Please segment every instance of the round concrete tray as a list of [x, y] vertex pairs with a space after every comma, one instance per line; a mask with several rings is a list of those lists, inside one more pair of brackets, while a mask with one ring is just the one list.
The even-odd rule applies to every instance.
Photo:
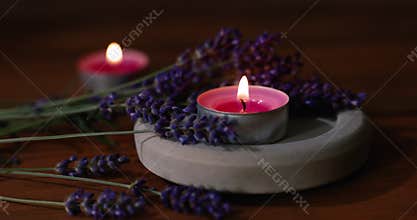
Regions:
[[[287, 137], [274, 144], [237, 146], [239, 145], [211, 146], [203, 144], [191, 145], [182, 145], [176, 142], [160, 138], [151, 133], [135, 134], [136, 146], [140, 161], [152, 172], [161, 177], [179, 184], [201, 186], [221, 191], [240, 193], [275, 193], [288, 190], [288, 186], [301, 190], [329, 183], [344, 177], [359, 169], [368, 158], [370, 133], [362, 112], [354, 110], [339, 113], [336, 119], [310, 118], [290, 120]], [[135, 129], [143, 129], [143, 124], [137, 123]]]

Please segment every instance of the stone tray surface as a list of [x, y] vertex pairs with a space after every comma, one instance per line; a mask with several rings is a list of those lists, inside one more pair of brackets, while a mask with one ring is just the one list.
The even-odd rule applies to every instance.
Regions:
[[[297, 190], [315, 187], [335, 181], [347, 176], [361, 167], [368, 158], [370, 130], [362, 112], [357, 110], [340, 112], [335, 119], [319, 118], [301, 118], [290, 120], [286, 137], [277, 143], [262, 145], [250, 145], [240, 146], [236, 145], [212, 146], [204, 144], [190, 145], [183, 145], [173, 141], [160, 138], [152, 133], [135, 134], [135, 139], [137, 151], [140, 160], [146, 168], [160, 177], [179, 184], [201, 186], [217, 190], [238, 193], [249, 193], [253, 194], [282, 192], [286, 187], [286, 182]], [[142, 129], [146, 126], [139, 122], [135, 125], [135, 129]]]

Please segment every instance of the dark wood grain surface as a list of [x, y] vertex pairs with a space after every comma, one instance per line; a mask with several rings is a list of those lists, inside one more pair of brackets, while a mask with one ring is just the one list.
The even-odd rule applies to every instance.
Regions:
[[[213, 36], [220, 27], [238, 27], [249, 38], [265, 30], [273, 32], [287, 32], [288, 39], [283, 42], [282, 53], [300, 51], [306, 56], [304, 73], [319, 72], [339, 86], [367, 92], [371, 98], [363, 109], [378, 128], [373, 142], [370, 159], [363, 169], [350, 177], [333, 184], [301, 192], [310, 205], [310, 215], [306, 215], [294, 202], [290, 196], [279, 194], [269, 201], [270, 195], [249, 196], [245, 195], [226, 195], [236, 209], [230, 219], [415, 219], [417, 215], [417, 182], [416, 167], [412, 164], [417, 163], [417, 108], [416, 77], [417, 63], [406, 58], [417, 45], [417, 2], [411, 0], [391, 1], [301, 1], [204, 1], [146, 1], [49, 1], [1, 1], [0, 6], [0, 105], [6, 106], [48, 96], [67, 96], [76, 94], [80, 86], [74, 63], [81, 55], [93, 50], [104, 48], [109, 41], [119, 41], [152, 10], [164, 10], [163, 14], [130, 46], [145, 51], [151, 56], [150, 71], [171, 63], [176, 55], [186, 48], [197, 44], [209, 36]], [[56, 161], [74, 154], [89, 156], [101, 153], [121, 152], [129, 155], [134, 161], [126, 170], [127, 178], [115, 179], [122, 182], [144, 176], [155, 186], [162, 187], [167, 183], [146, 170], [137, 160], [132, 136], [114, 137], [121, 145], [117, 147], [106, 147], [88, 138], [62, 141], [52, 141], [0, 146], [0, 155], [13, 155], [17, 150], [23, 167], [38, 167], [53, 166]], [[0, 195], [60, 201], [77, 187], [85, 187], [97, 192], [103, 187], [70, 182], [12, 176], [0, 176]], [[10, 204], [7, 215], [0, 210], [0, 219], [82, 219], [68, 216], [61, 209]], [[200, 219], [196, 217], [177, 214], [163, 207], [155, 201], [140, 217], [146, 219]], [[127, 129], [130, 123], [123, 123]]]

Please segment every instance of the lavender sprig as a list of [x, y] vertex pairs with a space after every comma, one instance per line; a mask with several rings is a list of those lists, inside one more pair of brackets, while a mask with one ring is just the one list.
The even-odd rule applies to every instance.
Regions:
[[366, 98], [366, 93], [354, 93], [348, 90], [340, 89], [336, 88], [329, 83], [325, 83], [316, 78], [317, 79], [305, 80], [299, 80], [295, 82], [278, 83], [273, 86], [287, 93], [290, 97], [291, 102], [290, 103], [293, 115], [322, 115], [326, 116], [333, 115], [341, 110], [359, 108]]
[[231, 127], [231, 123], [224, 119], [200, 117], [196, 116], [196, 98], [198, 89], [216, 86], [216, 82], [212, 79], [223, 71], [230, 70], [230, 65], [224, 65], [217, 69], [212, 67], [227, 60], [231, 60], [233, 56], [233, 51], [239, 46], [241, 35], [237, 30], [224, 28], [214, 38], [206, 41], [201, 45], [192, 50], [187, 50], [178, 57], [177, 65], [170, 69], [157, 75], [152, 84], [154, 86], [144, 90], [137, 95], [131, 97], [126, 100], [126, 112], [133, 121], [140, 120], [145, 123], [153, 124], [155, 132], [166, 138], [170, 138], [185, 144], [195, 144], [201, 142], [217, 145], [223, 143], [227, 143], [232, 139], [236, 138], [234, 133]]
[[133, 197], [128, 195], [124, 193], [119, 194], [109, 189], [105, 189], [95, 200], [94, 194], [87, 192], [83, 190], [79, 190], [73, 193], [66, 199], [65, 204], [65, 209], [68, 214], [73, 216], [82, 213], [95, 219], [103, 219], [106, 217], [112, 217], [118, 219], [123, 219], [131, 217], [136, 215], [143, 209], [145, 205], [145, 201], [143, 196], [139, 196]]
[[180, 186], [174, 185], [165, 188], [161, 193], [161, 200], [164, 205], [165, 206], [174, 210], [178, 212], [185, 213], [192, 213], [198, 215], [208, 215], [215, 219], [222, 219], [231, 212], [231, 208], [228, 203], [224, 202], [220, 194], [214, 191], [209, 191], [199, 188], [188, 186]]
[[[280, 56], [277, 52], [277, 47], [280, 42], [280, 36], [275, 34], [263, 33], [253, 41], [243, 41], [240, 34], [237, 30], [225, 28], [221, 30], [213, 39], [209, 39], [194, 49], [188, 49], [177, 58], [177, 65], [168, 70], [157, 75], [148, 88], [126, 100], [126, 112], [134, 122], [140, 119], [144, 123], [154, 125], [154, 131], [162, 137], [172, 139], [183, 144], [194, 144], [202, 142], [214, 145], [233, 142], [236, 138], [232, 123], [226, 119], [199, 117], [196, 113], [196, 99], [198, 92], [205, 88], [217, 87], [221, 85], [233, 84], [233, 79], [239, 79], [242, 74], [246, 74], [252, 84], [266, 86], [284, 90], [290, 95], [291, 115], [298, 115], [308, 113], [318, 115], [330, 115], [344, 109], [348, 109], [359, 106], [364, 100], [363, 94], [355, 94], [344, 90], [339, 92], [333, 89], [328, 89], [326, 85], [317, 79], [302, 81], [296, 75], [302, 65], [300, 53], [293, 56]], [[225, 64], [221, 68], [204, 71], [208, 67], [226, 61], [230, 62]], [[199, 87], [195, 88], [197, 82]]]
[[[82, 177], [95, 176], [99, 176], [112, 175], [116, 173], [121, 165], [129, 162], [128, 157], [122, 155], [116, 154], [111, 154], [109, 155], [102, 155], [96, 156], [90, 159], [84, 157], [78, 160], [77, 156], [72, 156], [69, 158], [59, 162], [56, 166], [55, 171], [63, 175]], [[74, 163], [76, 164], [73, 168], [69, 166]]]
[[218, 192], [211, 190], [206, 190], [202, 188], [198, 188], [190, 186], [184, 186], [174, 185], [168, 186], [160, 192], [152, 188], [150, 188], [146, 185], [146, 181], [143, 179], [141, 179], [132, 184], [131, 191], [134, 194], [138, 196], [142, 196], [144, 192], [150, 192], [160, 197], [161, 201], [165, 207], [172, 209], [177, 212], [184, 213], [188, 213], [198, 215], [208, 215], [215, 219], [222, 219], [231, 212], [231, 208], [230, 204], [224, 201], [222, 197]]
[[231, 142], [232, 140], [236, 139], [236, 135], [232, 128], [232, 123], [225, 118], [198, 116], [196, 113], [197, 109], [195, 99], [195, 94], [190, 95], [187, 105], [181, 106], [175, 105], [175, 103], [172, 99], [168, 98], [164, 100], [160, 98], [151, 90], [146, 90], [139, 93], [139, 94], [128, 99], [126, 103], [128, 113], [133, 121], [140, 119], [145, 123], [154, 124], [154, 131], [162, 137], [166, 138], [170, 138], [184, 144], [195, 144], [200, 142], [207, 143], [214, 145]]
[[40, 136], [32, 136], [26, 137], [10, 138], [0, 139], [0, 143], [14, 143], [19, 142], [36, 141], [49, 140], [66, 139], [70, 138], [89, 137], [95, 137], [109, 135], [128, 135], [140, 133], [147, 133], [152, 132], [149, 130], [129, 130], [125, 131], [118, 131], [96, 132], [79, 133], [65, 134], [60, 135]]
[[76, 216], [82, 213], [97, 220], [104, 219], [108, 217], [116, 219], [126, 219], [138, 215], [142, 211], [146, 204], [143, 196], [136, 197], [128, 195], [124, 193], [119, 194], [109, 189], [105, 190], [96, 198], [94, 198], [94, 194], [85, 191], [81, 189], [76, 191], [66, 198], [65, 202], [50, 201], [30, 199], [23, 199], [4, 196], [0, 196], [0, 201], [6, 201], [24, 204], [48, 206], [59, 207], [63, 207], [67, 213], [72, 216]]
[[99, 110], [103, 117], [109, 120], [112, 118], [112, 115], [114, 112], [112, 105], [114, 105], [117, 98], [117, 93], [113, 92], [108, 95], [102, 98], [99, 102]]
[[[217, 34], [214, 38], [206, 40], [204, 43], [198, 46], [194, 49], [188, 49], [178, 56], [176, 64], [181, 67], [197, 72], [202, 71], [211, 77], [214, 73], [213, 70], [208, 67], [227, 61], [231, 61], [233, 55], [233, 51], [237, 49], [240, 45], [242, 36], [239, 30], [231, 28], [222, 28]], [[227, 64], [221, 67], [222, 70], [227, 70], [232, 66]]]
[[[38, 172], [22, 171], [2, 168], [0, 171], [1, 174], [6, 174], [25, 175], [48, 178], [55, 178], [76, 181], [80, 181], [128, 189], [136, 198], [135, 202], [143, 203], [143, 194], [150, 193], [159, 197], [166, 207], [174, 209], [175, 211], [192, 213], [200, 215], [209, 215], [216, 219], [220, 219], [226, 216], [230, 211], [230, 205], [224, 201], [218, 193], [214, 191], [210, 191], [189, 186], [168, 186], [163, 191], [159, 191], [153, 188], [147, 187], [145, 179], [140, 179], [132, 184], [126, 184], [102, 180], [93, 179], [81, 177], [68, 176]], [[108, 212], [113, 213], [117, 216], [126, 216], [126, 212], [133, 214], [131, 206], [119, 204], [118, 201], [128, 201], [126, 194], [120, 195], [121, 198], [127, 198], [115, 201], [115, 196], [114, 192], [106, 190], [97, 200], [93, 200], [93, 195], [90, 193], [85, 193], [81, 191], [74, 192], [64, 203], [53, 202], [49, 201], [27, 200], [0, 196], [0, 201], [3, 197], [7, 201], [31, 204], [37, 204], [65, 206], [68, 213], [72, 215], [76, 215], [82, 212], [99, 219], [103, 216], [103, 208]], [[117, 210], [107, 210], [110, 206], [105, 204], [119, 205], [114, 208], [121, 207]], [[132, 207], [141, 207], [136, 204]], [[133, 204], [131, 203], [122, 203], [125, 204]]]

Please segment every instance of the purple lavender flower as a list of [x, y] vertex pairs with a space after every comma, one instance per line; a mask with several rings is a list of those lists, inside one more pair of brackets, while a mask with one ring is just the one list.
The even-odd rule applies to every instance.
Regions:
[[96, 219], [103, 219], [106, 217], [112, 217], [118, 219], [128, 218], [138, 214], [140, 210], [142, 210], [145, 205], [145, 201], [143, 196], [132, 197], [124, 193], [119, 194], [109, 189], [105, 189], [95, 200], [94, 194], [87, 192], [83, 190], [79, 190], [73, 193], [66, 199], [65, 204], [65, 209], [69, 215], [77, 215], [83, 213]]
[[175, 105], [174, 98], [168, 98], [166, 99], [158, 98], [158, 94], [154, 90], [148, 89], [139, 93], [138, 95], [130, 97], [126, 102], [127, 112], [133, 121], [140, 119], [142, 122], [152, 124], [154, 125], [154, 131], [163, 137], [173, 139], [183, 144], [195, 144], [201, 142], [217, 145], [223, 143], [228, 143], [237, 138], [234, 132], [233, 133], [232, 123], [226, 119], [217, 119], [197, 116], [196, 100], [196, 93], [191, 93], [187, 100], [188, 104], [181, 106]]
[[263, 33], [254, 40], [243, 41], [238, 30], [227, 28], [220, 30], [216, 36], [193, 49], [188, 49], [178, 57], [177, 62], [172, 68], [159, 74], [147, 82], [147, 88], [126, 100], [126, 112], [134, 122], [140, 120], [145, 123], [154, 125], [154, 131], [162, 137], [172, 139], [185, 144], [193, 144], [202, 142], [216, 145], [229, 142], [236, 139], [233, 129], [233, 124], [226, 119], [200, 117], [196, 115], [196, 99], [200, 91], [219, 86], [233, 84], [245, 73], [252, 84], [282, 89], [290, 95], [290, 110], [292, 115], [303, 115], [307, 113], [318, 115], [330, 115], [344, 109], [348, 109], [360, 106], [366, 96], [362, 93], [356, 94], [346, 90], [339, 91], [317, 79], [303, 80], [298, 79], [297, 73], [303, 65], [300, 54], [284, 56], [278, 54], [277, 46], [280, 42], [280, 35]]
[[[112, 175], [116, 173], [121, 165], [129, 162], [128, 157], [122, 155], [116, 154], [111, 154], [109, 155], [102, 155], [96, 156], [90, 159], [86, 158], [82, 158], [78, 160], [76, 156], [72, 156], [68, 159], [61, 161], [56, 165], [55, 170], [59, 173], [63, 175], [83, 177], [94, 176], [99, 176]], [[74, 163], [76, 164], [72, 167], [69, 166]]]
[[271, 69], [278, 69], [280, 62], [280, 57], [277, 55], [275, 47], [278, 45], [280, 39], [279, 35], [274, 34], [270, 34], [265, 32], [261, 35], [254, 41], [246, 41], [239, 47], [235, 49], [233, 55], [233, 59], [234, 65], [241, 74], [243, 73], [249, 76], [249, 77], [260, 72], [268, 71]]
[[38, 114], [42, 112], [43, 110], [43, 106], [49, 102], [49, 99], [38, 99], [40, 100], [36, 100], [32, 105], [32, 109], [34, 113]]
[[81, 213], [80, 202], [84, 194], [84, 191], [80, 189], [71, 194], [65, 201], [65, 209], [68, 214], [72, 216], [73, 216], [77, 215]]
[[161, 200], [164, 205], [165, 206], [174, 210], [178, 212], [185, 213], [193, 213], [197, 215], [209, 215], [215, 219], [222, 219], [231, 212], [230, 204], [224, 202], [220, 194], [214, 191], [209, 191], [189, 186], [178, 186], [174, 185], [165, 188], [161, 193]]
[[154, 82], [154, 87], [157, 94], [162, 95], [168, 95], [172, 97], [175, 97], [181, 94], [185, 90], [189, 90], [191, 86], [198, 85], [201, 80], [201, 76], [197, 72], [175, 66], [169, 70], [161, 73], [156, 76]]
[[140, 179], [135, 181], [132, 188], [131, 189], [132, 193], [137, 196], [142, 196], [143, 192], [143, 190], [146, 186], [146, 180], [144, 179]]
[[358, 93], [356, 94], [348, 90], [338, 89], [328, 83], [324, 83], [317, 78], [309, 80], [299, 80], [295, 83], [291, 82], [276, 84], [276, 88], [280, 89], [287, 93], [290, 97], [290, 107], [292, 115], [325, 115], [323, 116], [333, 115], [339, 111], [346, 109], [353, 109], [358, 107], [363, 103], [366, 98], [366, 93]]
[[[186, 50], [178, 59], [177, 65], [170, 69], [157, 75], [154, 79], [153, 86], [140, 92], [138, 95], [130, 97], [126, 101], [126, 111], [133, 121], [140, 119], [143, 123], [155, 124], [155, 131], [163, 137], [172, 138], [184, 144], [194, 144], [200, 142], [205, 142], [213, 144], [227, 143], [228, 139], [232, 138], [232, 128], [219, 128], [215, 125], [204, 119], [200, 125], [193, 126], [199, 123], [200, 119], [195, 115], [197, 111], [196, 104], [197, 91], [205, 86], [212, 87], [217, 85], [213, 80], [216, 73], [221, 73], [225, 70], [224, 65], [220, 65], [216, 72], [214, 67], [225, 61], [232, 59], [233, 51], [239, 46], [241, 35], [238, 30], [225, 28], [221, 30], [213, 39], [208, 40], [201, 45], [192, 50]], [[178, 105], [177, 103], [188, 103]]]
[[104, 117], [109, 120], [112, 118], [112, 114], [114, 113], [114, 109], [112, 107], [115, 103], [116, 98], [117, 100], [117, 94], [113, 92], [108, 95], [102, 98], [99, 102], [99, 110], [100, 112], [103, 116]]
[[[233, 51], [240, 45], [241, 41], [241, 34], [238, 30], [230, 28], [222, 28], [218, 33], [213, 39], [206, 40], [204, 43], [198, 46], [194, 49], [188, 49], [179, 56], [177, 60], [177, 65], [189, 69], [191, 69], [196, 72], [203, 71], [210, 75], [213, 73], [208, 71], [208, 67], [213, 66], [219, 65], [219, 64], [232, 59]], [[222, 69], [228, 69], [229, 65], [224, 65]]]

